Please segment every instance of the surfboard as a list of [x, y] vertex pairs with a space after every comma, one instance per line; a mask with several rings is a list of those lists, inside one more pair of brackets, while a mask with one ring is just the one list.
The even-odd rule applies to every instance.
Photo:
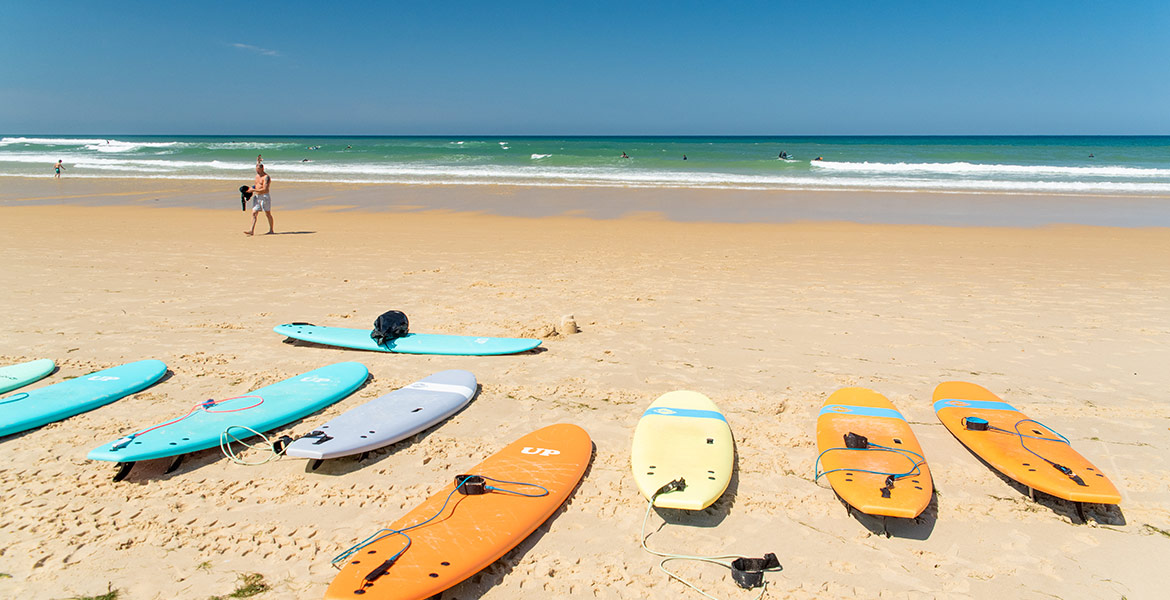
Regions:
[[[548, 495], [530, 498], [497, 490], [474, 496], [455, 491], [455, 477], [437, 493], [387, 527], [397, 530], [427, 522], [407, 532], [409, 542], [401, 535], [390, 535], [361, 548], [346, 559], [325, 594], [326, 600], [423, 599], [436, 595], [479, 572], [522, 541], [553, 514], [567, 499], [581, 479], [591, 459], [592, 447], [589, 435], [580, 427], [570, 424], [559, 424], [546, 427], [524, 436], [460, 475], [477, 475], [504, 481], [536, 484], [547, 489]], [[488, 485], [528, 494], [541, 492], [537, 488], [487, 481]], [[395, 561], [391, 557], [406, 548]]]
[[331, 346], [362, 350], [410, 354], [455, 355], [501, 355], [519, 353], [534, 349], [541, 344], [540, 340], [524, 338], [502, 338], [411, 333], [381, 346], [370, 337], [371, 330], [319, 326], [293, 323], [280, 325], [274, 328], [275, 332], [293, 339]]
[[143, 360], [114, 367], [26, 392], [17, 392], [0, 399], [0, 436], [13, 434], [73, 416], [99, 407], [144, 389], [159, 380], [166, 372], [166, 364], [157, 360]]
[[[657, 507], [696, 510], [707, 508], [722, 495], [730, 483], [734, 459], [734, 440], [727, 420], [712, 401], [701, 393], [690, 391], [673, 391], [661, 396], [644, 412], [635, 429], [631, 460], [634, 479], [641, 493]], [[685, 481], [685, 489], [653, 496], [663, 485], [680, 478]]]
[[50, 359], [41, 359], [4, 367], [0, 367], [0, 394], [9, 392], [39, 380], [52, 373], [55, 368], [55, 362]]
[[[819, 469], [842, 500], [858, 510], [869, 515], [905, 518], [916, 518], [929, 504], [933, 495], [932, 478], [920, 445], [906, 420], [888, 399], [873, 390], [857, 387], [839, 389], [827, 399], [819, 412], [816, 426]], [[850, 448], [845, 438], [850, 433], [866, 437], [866, 448]]]
[[259, 432], [266, 432], [313, 413], [347, 396], [358, 388], [369, 377], [365, 365], [354, 362], [342, 362], [308, 372], [233, 398], [196, 404], [187, 414], [155, 426], [143, 429], [110, 443], [103, 444], [87, 454], [89, 459], [130, 464], [137, 461], [180, 456], [184, 454], [219, 446], [222, 433], [229, 429], [236, 438], [245, 438], [253, 436], [243, 426]]
[[[933, 393], [934, 408], [939, 419], [953, 435], [973, 453], [1006, 476], [1032, 489], [1073, 502], [1119, 504], [1121, 500], [1120, 492], [1103, 472], [1076, 451], [1057, 432], [1029, 418], [985, 388], [976, 384], [954, 381], [938, 385]], [[1066, 474], [1051, 463], [1059, 464], [1070, 471]]]
[[448, 370], [434, 374], [400, 389], [391, 392], [352, 409], [320, 426], [290, 444], [285, 451], [286, 456], [322, 460], [367, 452], [405, 439], [446, 419], [465, 407], [476, 392], [477, 384], [474, 374], [463, 370]]

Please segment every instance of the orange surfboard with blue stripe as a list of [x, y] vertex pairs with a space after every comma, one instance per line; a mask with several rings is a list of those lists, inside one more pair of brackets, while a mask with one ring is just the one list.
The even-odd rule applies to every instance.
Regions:
[[941, 383], [933, 393], [934, 408], [939, 419], [959, 441], [988, 464], [1008, 477], [1030, 488], [1067, 501], [1118, 505], [1122, 499], [1116, 487], [1098, 468], [1077, 452], [1063, 436], [1046, 426], [1031, 419], [982, 386], [971, 383], [954, 381]]
[[[908, 518], [917, 517], [930, 503], [933, 493], [932, 479], [922, 449], [904, 417], [886, 397], [866, 388], [854, 387], [837, 390], [824, 403], [817, 418], [818, 477], [825, 476], [834, 490], [847, 504], [868, 515]], [[865, 447], [850, 448], [846, 440], [850, 433], [865, 438]]]

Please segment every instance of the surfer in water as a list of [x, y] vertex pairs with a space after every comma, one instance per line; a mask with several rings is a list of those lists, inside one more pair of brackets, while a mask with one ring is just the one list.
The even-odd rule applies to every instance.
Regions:
[[623, 151], [620, 158], [628, 159], [630, 157]]
[[264, 164], [258, 163], [255, 168], [256, 174], [254, 186], [249, 191], [253, 192], [252, 201], [252, 222], [251, 229], [243, 233], [252, 237], [256, 224], [259, 211], [263, 210], [267, 218], [270, 228], [268, 234], [274, 234], [274, 222], [271, 213], [271, 203], [270, 192], [271, 178], [265, 171]]

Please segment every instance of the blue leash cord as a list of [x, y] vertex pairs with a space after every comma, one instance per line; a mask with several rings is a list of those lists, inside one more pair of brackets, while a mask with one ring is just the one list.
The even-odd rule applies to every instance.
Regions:
[[[920, 466], [926, 461], [922, 455], [912, 451], [883, 446], [869, 442], [867, 448], [856, 448], [836, 447], [827, 449], [819, 454], [814, 464], [816, 473], [814, 483], [822, 476], [835, 472], [842, 471], [859, 472], [892, 477], [896, 480], [906, 477], [920, 475], [921, 471]], [[903, 457], [910, 461], [912, 465], [911, 469], [902, 473], [873, 471], [862, 469], [842, 468], [820, 471], [821, 459], [826, 453], [838, 450], [891, 452]]]
[[[333, 558], [331, 564], [336, 565], [347, 560], [365, 547], [384, 538], [399, 534], [406, 539], [406, 545], [386, 561], [390, 563], [398, 559], [410, 546], [412, 541], [406, 532], [419, 528], [434, 520], [443, 514], [452, 497], [461, 487], [475, 476], [469, 475], [456, 482], [455, 488], [449, 493], [442, 506], [438, 512], [420, 523], [401, 529], [382, 529]], [[504, 481], [484, 476], [479, 476], [486, 480], [505, 485], [513, 485], [539, 488], [543, 493], [530, 494], [508, 489], [491, 486], [486, 486], [487, 490], [525, 497], [541, 497], [549, 495], [549, 490], [537, 484], [529, 483]]]
[[[1055, 430], [1034, 419], [1024, 419], [1017, 422], [1014, 426], [1015, 432], [989, 425], [989, 429], [1018, 436], [1021, 446], [1028, 452], [1063, 471], [1060, 465], [1041, 455], [1026, 446], [1025, 438], [1058, 442], [1071, 446], [1071, 442], [1064, 436]], [[1019, 429], [1021, 425], [1029, 422], [1034, 423], [1042, 427], [1061, 439], [1056, 439], [1040, 436], [1036, 436], [1022, 433]]]
[[485, 480], [490, 481], [504, 485], [513, 485], [531, 487], [540, 489], [543, 493], [527, 494], [513, 490], [505, 489], [492, 486], [485, 486], [488, 490], [525, 497], [541, 497], [546, 496], [550, 493], [548, 489], [537, 484], [520, 482], [505, 481], [483, 476]]

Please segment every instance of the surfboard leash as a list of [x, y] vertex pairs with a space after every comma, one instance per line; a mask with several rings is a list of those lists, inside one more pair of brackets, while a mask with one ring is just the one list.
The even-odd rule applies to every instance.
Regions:
[[[462, 474], [455, 477], [454, 486], [437, 512], [423, 521], [401, 529], [391, 529], [383, 528], [331, 559], [331, 565], [340, 570], [339, 564], [347, 560], [369, 545], [391, 536], [400, 535], [405, 538], [406, 544], [397, 552], [363, 577], [362, 590], [387, 572], [393, 565], [411, 546], [412, 541], [407, 532], [420, 528], [441, 516], [455, 494], [468, 495], [480, 495], [492, 492], [498, 492], [523, 497], [543, 497], [550, 493], [548, 489], [538, 484], [532, 483], [506, 481], [479, 475]], [[525, 493], [514, 490], [488, 485], [489, 481], [504, 485], [512, 485], [539, 488], [543, 493]]]
[[[818, 481], [822, 476], [835, 472], [844, 471], [873, 474], [886, 477], [885, 486], [880, 489], [883, 498], [889, 498], [895, 482], [906, 477], [917, 476], [921, 474], [921, 465], [925, 463], [925, 458], [920, 454], [907, 449], [893, 448], [871, 442], [864, 436], [850, 432], [844, 436], [845, 446], [829, 448], [821, 452], [814, 463], [815, 476], [814, 482]], [[902, 473], [861, 469], [854, 469], [845, 467], [821, 471], [822, 459], [825, 454], [835, 451], [867, 451], [890, 452], [907, 459], [912, 465], [909, 470]]]
[[[228, 459], [237, 464], [248, 466], [256, 466], [268, 463], [281, 457], [292, 438], [286, 435], [273, 439], [264, 434], [249, 427], [240, 425], [231, 425], [221, 432], [220, 439], [220, 450]], [[260, 447], [265, 447], [272, 452], [261, 461], [246, 461], [239, 457], [231, 447], [231, 443], [238, 443], [250, 450]], [[251, 436], [238, 437], [232, 433], [232, 429], [240, 429], [250, 432]], [[254, 444], [243, 441], [244, 437], [260, 437], [262, 441]]]
[[767, 553], [761, 558], [748, 558], [737, 555], [700, 556], [666, 553], [650, 549], [646, 542], [650, 534], [646, 534], [646, 526], [657, 496], [671, 492], [685, 490], [686, 483], [684, 478], [679, 478], [664, 485], [654, 493], [648, 503], [641, 530], [641, 548], [651, 554], [662, 558], [657, 567], [671, 578], [676, 580], [710, 600], [720, 600], [665, 567], [666, 563], [676, 560], [684, 560], [711, 563], [730, 569], [734, 580], [739, 587], [746, 589], [761, 588], [759, 593], [752, 600], [759, 600], [767, 591], [767, 582], [763, 576], [765, 572], [775, 572], [784, 570], [774, 553]]
[[[178, 423], [191, 416], [201, 410], [211, 413], [226, 413], [237, 412], [253, 408], [262, 404], [265, 400], [259, 395], [243, 395], [220, 400], [210, 399], [196, 404], [185, 414], [175, 419], [125, 436], [115, 441], [111, 446], [111, 450], [116, 450], [126, 447], [138, 437], [152, 431]], [[224, 410], [210, 410], [218, 405], [230, 401], [244, 398], [257, 398], [257, 402], [249, 406]]]
[[[972, 417], [963, 417], [962, 424], [967, 430], [980, 431], [990, 430], [1016, 436], [1022, 448], [1037, 457], [1046, 462], [1080, 486], [1088, 487], [1083, 479], [1070, 468], [1051, 460], [1028, 447], [1024, 439], [1031, 439], [1058, 442], [1071, 446], [1071, 442], [1064, 435], [1042, 423], [1033, 419], [1023, 419], [1016, 422], [1013, 427], [1014, 431], [1011, 431], [991, 425], [984, 419]], [[1021, 424], [1034, 423], [1054, 434], [1058, 439], [1021, 433], [1020, 428]]]

